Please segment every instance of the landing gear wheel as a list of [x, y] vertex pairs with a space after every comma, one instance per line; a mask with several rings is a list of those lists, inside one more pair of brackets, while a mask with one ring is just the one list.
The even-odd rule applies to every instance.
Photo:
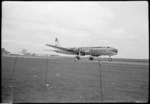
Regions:
[[112, 61], [112, 58], [109, 58], [109, 61]]
[[89, 60], [93, 60], [93, 57], [90, 57]]
[[75, 60], [80, 60], [80, 58], [81, 57], [77, 56], [76, 55]]

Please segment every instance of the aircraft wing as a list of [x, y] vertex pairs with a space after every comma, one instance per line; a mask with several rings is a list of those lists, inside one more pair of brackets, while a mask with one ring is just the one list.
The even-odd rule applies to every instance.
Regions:
[[43, 49], [46, 51], [55, 51], [55, 50]]
[[52, 45], [46, 44], [46, 46], [48, 46], [58, 49], [69, 52], [71, 52], [75, 54], [77, 53], [74, 51], [75, 50], [65, 48]]

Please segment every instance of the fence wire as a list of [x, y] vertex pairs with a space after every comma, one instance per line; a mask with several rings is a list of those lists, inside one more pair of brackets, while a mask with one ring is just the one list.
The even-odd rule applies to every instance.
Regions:
[[[15, 74], [15, 70], [18, 64], [22, 63], [26, 64], [26, 63], [30, 64], [34, 64], [32, 62], [36, 63], [39, 62], [41, 63], [42, 60], [43, 65], [45, 62], [45, 68], [46, 66], [45, 72], [45, 77], [44, 75], [45, 79], [44, 83], [45, 81], [45, 86], [47, 86], [47, 74], [49, 65], [47, 64], [51, 63], [55, 63], [54, 62], [58, 64], [61, 64], [57, 61], [59, 60], [51, 60], [50, 62], [48, 57], [44, 59], [38, 59], [40, 58], [36, 59], [26, 58], [21, 58], [16, 56], [14, 60], [13, 61], [14, 65], [13, 66], [11, 75], [10, 80], [11, 95], [11, 100], [13, 104], [14, 100], [14, 87], [15, 87], [13, 83], [14, 83], [15, 79], [14, 81]], [[100, 87], [100, 97], [101, 97], [100, 101], [102, 102], [103, 101], [102, 96], [103, 92], [102, 94], [102, 82], [101, 69], [100, 64], [101, 66], [100, 59], [98, 63], [99, 67], [98, 66], [99, 70], [98, 68], [99, 71], [100, 85], [99, 89]], [[79, 73], [77, 74], [82, 74], [84, 76], [87, 74], [85, 73]], [[63, 62], [66, 63], [70, 61], [68, 61]], [[84, 64], [82, 63], [77, 63], [80, 64]], [[98, 64], [96, 63], [91, 63], [94, 64]], [[9, 61], [5, 61], [3, 62], [7, 62]], [[78, 62], [74, 62], [74, 64], [76, 63]], [[67, 72], [66, 72], [66, 73], [70, 74]], [[88, 64], [90, 63], [85, 63]]]

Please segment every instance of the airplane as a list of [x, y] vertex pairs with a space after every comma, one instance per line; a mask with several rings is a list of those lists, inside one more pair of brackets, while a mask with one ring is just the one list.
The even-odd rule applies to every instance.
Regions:
[[59, 50], [48, 50], [50, 51], [54, 51], [58, 53], [60, 53], [72, 55], [76, 55], [75, 60], [80, 60], [80, 56], [90, 55], [89, 60], [93, 60], [94, 58], [92, 57], [98, 57], [104, 55], [109, 56], [109, 61], [113, 61], [112, 60], [111, 56], [116, 55], [118, 52], [118, 50], [112, 47], [107, 46], [109, 47], [76, 47], [68, 48], [60, 47], [58, 39], [56, 37], [55, 41], [55, 45], [46, 44], [44, 45], [52, 47]]

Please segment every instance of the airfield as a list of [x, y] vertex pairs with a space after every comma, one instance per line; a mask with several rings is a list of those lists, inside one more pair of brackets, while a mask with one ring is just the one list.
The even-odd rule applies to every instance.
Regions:
[[149, 97], [149, 60], [141, 60], [119, 59], [115, 59], [111, 62], [105, 59], [101, 60], [100, 65], [97, 59], [90, 61], [86, 58], [84, 58], [78, 61], [74, 61], [74, 58], [66, 57], [56, 57], [48, 56], [50, 57], [24, 56], [2, 56], [2, 71], [1, 69], [2, 75], [2, 103], [38, 103], [61, 102], [99, 102], [97, 103], [106, 102], [147, 102]]

